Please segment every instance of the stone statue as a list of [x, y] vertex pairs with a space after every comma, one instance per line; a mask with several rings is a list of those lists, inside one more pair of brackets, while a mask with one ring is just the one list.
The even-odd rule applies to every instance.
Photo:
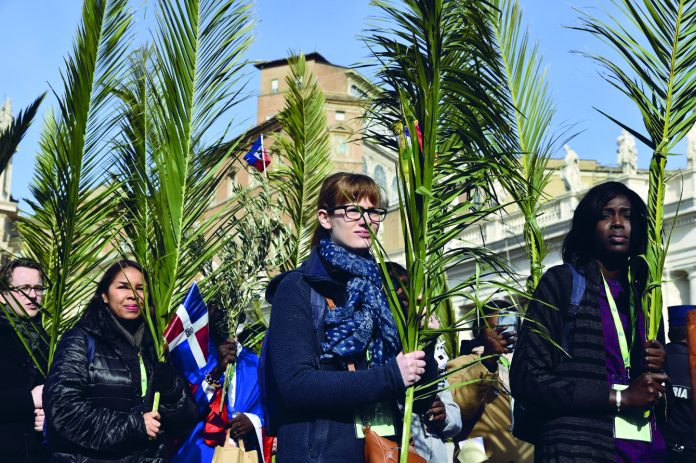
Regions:
[[561, 170], [561, 176], [567, 191], [576, 192], [583, 190], [585, 186], [581, 179], [579, 164], [579, 156], [574, 150], [565, 144], [563, 148], [566, 153], [564, 160], [564, 165]]
[[0, 131], [5, 130], [12, 124], [13, 118], [11, 108], [11, 102], [9, 98], [6, 98], [5, 102], [0, 112]]
[[696, 170], [696, 123], [687, 134], [687, 168], [690, 170]]
[[617, 139], [617, 160], [618, 164], [622, 169], [623, 174], [630, 175], [636, 174], [637, 170], [637, 157], [638, 153], [635, 139], [629, 132], [624, 129], [621, 134]]

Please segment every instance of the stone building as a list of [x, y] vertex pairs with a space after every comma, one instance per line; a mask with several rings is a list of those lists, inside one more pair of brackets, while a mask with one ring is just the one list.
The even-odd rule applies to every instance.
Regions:
[[[549, 248], [549, 252], [543, 263], [545, 268], [561, 264], [561, 248], [577, 204], [587, 190], [596, 184], [611, 180], [622, 182], [634, 190], [647, 202], [648, 186], [648, 170], [635, 168], [638, 153], [632, 136], [623, 132], [618, 138], [617, 149], [617, 166], [606, 166], [591, 160], [576, 159], [573, 155], [564, 159], [552, 159], [547, 168], [553, 171], [551, 180], [545, 191], [545, 197], [538, 219]], [[663, 290], [664, 306], [696, 303], [696, 178], [696, 125], [689, 134], [687, 146], [687, 168], [679, 171], [672, 170], [667, 173], [668, 182], [664, 209], [666, 234], [672, 233], [663, 276]], [[529, 264], [524, 249], [523, 229], [524, 217], [516, 207], [508, 207], [504, 212], [488, 221], [466, 231], [459, 238], [460, 242], [451, 245], [467, 243], [486, 247], [507, 259], [518, 274], [517, 283], [522, 287], [529, 273]], [[448, 275], [453, 283], [464, 280], [474, 272], [474, 264], [467, 264], [449, 269]], [[463, 311], [466, 307], [465, 301], [460, 301], [459, 309]], [[570, 168], [574, 169], [573, 175], [568, 173]], [[573, 150], [567, 146], [566, 152]]]
[[[18, 201], [13, 198], [11, 194], [12, 164], [11, 159], [6, 168], [0, 175], [0, 260], [4, 261], [10, 256], [19, 254], [19, 246], [16, 228], [14, 224], [18, 216]], [[11, 106], [11, 102], [8, 97], [0, 110], [0, 133], [10, 127], [13, 120]]]
[[[398, 195], [396, 187], [397, 176], [396, 165], [397, 153], [362, 139], [365, 109], [369, 96], [375, 93], [377, 87], [353, 69], [331, 63], [318, 52], [305, 55], [307, 67], [316, 78], [319, 87], [324, 93], [326, 102], [325, 109], [331, 143], [331, 156], [334, 172], [343, 171], [368, 174], [377, 181], [389, 209], [394, 210]], [[272, 160], [270, 170], [281, 161], [273, 151], [273, 134], [280, 132], [280, 125], [275, 116], [283, 109], [287, 87], [285, 79], [290, 73], [289, 61], [285, 58], [276, 60], [258, 63], [254, 66], [260, 71], [260, 88], [257, 100], [257, 125], [241, 136], [240, 149], [230, 167], [230, 175], [223, 181], [218, 190], [213, 210], [230, 198], [233, 184], [248, 185], [250, 180], [247, 169], [239, 160], [257, 137], [263, 134], [266, 140], [265, 147]], [[403, 248], [398, 214], [393, 213], [388, 216], [380, 230], [380, 237], [388, 252], [395, 252]]]

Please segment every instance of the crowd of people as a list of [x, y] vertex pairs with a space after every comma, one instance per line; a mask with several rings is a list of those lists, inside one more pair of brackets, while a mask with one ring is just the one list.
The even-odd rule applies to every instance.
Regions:
[[[349, 463], [365, 461], [365, 435], [370, 432], [399, 443], [404, 414], [403, 398], [407, 387], [418, 384], [428, 386], [414, 403], [411, 419], [413, 461], [427, 462], [696, 462], [696, 449], [686, 346], [685, 306], [670, 308], [669, 345], [660, 339], [647, 339], [640, 301], [646, 278], [629, 265], [646, 250], [647, 218], [644, 200], [622, 183], [609, 182], [593, 187], [579, 203], [563, 245], [563, 264], [547, 269], [521, 318], [511, 300], [488, 300], [473, 327], [474, 338], [462, 344], [459, 357], [448, 359], [440, 339], [428, 343], [421, 351], [403, 352], [398, 329], [384, 287], [392, 285], [404, 310], [409, 309], [407, 272], [397, 264], [389, 264], [391, 285], [387, 285], [369, 248], [386, 214], [376, 183], [365, 175], [338, 173], [327, 178], [320, 191], [311, 254], [299, 268], [278, 275], [269, 283], [265, 297], [273, 310], [259, 356], [246, 346], [244, 333], [232, 338], [210, 326], [216, 349], [202, 384], [189, 384], [169, 360], [161, 361], [141, 310], [158, 302], [144, 300], [145, 270], [136, 262], [121, 259], [104, 272], [78, 323], [61, 337], [49, 369], [47, 338], [38, 317], [46, 284], [42, 269], [32, 260], [18, 259], [5, 264], [0, 275], [0, 361], [4, 376], [0, 414], [0, 462], [212, 462], [217, 446], [240, 446], [262, 463]], [[421, 322], [430, 329], [440, 328], [437, 318]], [[234, 365], [234, 380], [226, 382], [227, 365]]]

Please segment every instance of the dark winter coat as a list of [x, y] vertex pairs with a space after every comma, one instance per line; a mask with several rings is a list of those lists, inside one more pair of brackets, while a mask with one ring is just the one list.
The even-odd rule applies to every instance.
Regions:
[[[0, 407], [0, 463], [31, 463], [44, 462], [48, 460], [48, 454], [45, 447], [42, 443], [43, 438], [42, 433], [34, 431], [34, 406], [31, 390], [45, 381], [7, 319], [3, 315], [0, 319], [0, 373], [2, 377], [0, 384], [0, 396], [2, 403]], [[37, 360], [44, 362], [47, 357], [47, 347], [45, 343], [36, 342], [33, 347], [33, 351]]]
[[[535, 447], [535, 462], [587, 463], [612, 462], [616, 460], [613, 432], [614, 410], [609, 403], [610, 387], [606, 371], [605, 345], [599, 301], [603, 288], [598, 266], [591, 263], [583, 268], [575, 266], [586, 278], [586, 287], [568, 343], [570, 358], [561, 359], [561, 350], [538, 333], [539, 325], [548, 331], [550, 338], [560, 344], [565, 322], [564, 314], [570, 302], [572, 276], [570, 268], [566, 265], [552, 267], [542, 277], [531, 301], [516, 346], [510, 370], [512, 396], [545, 411], [549, 418], [543, 428], [541, 443]], [[634, 343], [634, 348], [642, 350], [642, 343]], [[640, 374], [637, 367], [632, 373], [632, 378]]]
[[356, 372], [345, 371], [345, 366], [335, 362], [319, 362], [319, 335], [313, 326], [310, 287], [340, 306], [346, 302], [345, 282], [336, 274], [329, 275], [315, 250], [308, 260], [297, 270], [276, 277], [267, 288], [266, 299], [272, 305], [270, 325], [266, 340], [271, 374], [265, 379], [268, 395], [274, 402], [269, 408], [278, 412], [273, 417], [279, 421], [277, 459], [283, 463], [317, 462], [326, 463], [354, 463], [363, 461], [364, 441], [355, 438], [354, 413], [362, 406], [386, 400], [396, 403], [396, 398], [404, 394], [404, 385], [396, 360], [392, 359], [382, 366], [367, 369], [365, 358], [356, 363]]
[[[165, 463], [165, 439], [179, 432], [195, 420], [195, 407], [181, 378], [177, 377], [167, 390], [162, 391], [159, 408], [163, 433], [153, 440], [148, 439], [142, 414], [152, 409], [153, 380], [156, 357], [153, 343], [146, 328], [140, 350], [147, 373], [148, 391], [145, 397], [141, 397], [141, 385], [138, 352], [115, 325], [117, 321], [103, 307], [89, 314], [64, 335], [57, 349], [53, 364], [44, 389], [44, 405], [46, 413], [47, 429], [52, 461], [78, 463], [98, 462], [145, 463]], [[89, 352], [90, 336], [93, 340], [93, 352]]]

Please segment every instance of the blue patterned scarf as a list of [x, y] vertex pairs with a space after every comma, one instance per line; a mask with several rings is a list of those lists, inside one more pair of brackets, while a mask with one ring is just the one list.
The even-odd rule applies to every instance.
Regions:
[[345, 359], [354, 358], [369, 349], [370, 365], [382, 365], [397, 355], [401, 348], [398, 332], [390, 309], [382, 289], [382, 283], [379, 270], [373, 258], [357, 255], [334, 243], [329, 239], [322, 239], [319, 245], [319, 254], [324, 262], [350, 276], [346, 287], [347, 297], [345, 306], [326, 311], [324, 320], [325, 338], [322, 344], [321, 360], [326, 360], [338, 357]]

